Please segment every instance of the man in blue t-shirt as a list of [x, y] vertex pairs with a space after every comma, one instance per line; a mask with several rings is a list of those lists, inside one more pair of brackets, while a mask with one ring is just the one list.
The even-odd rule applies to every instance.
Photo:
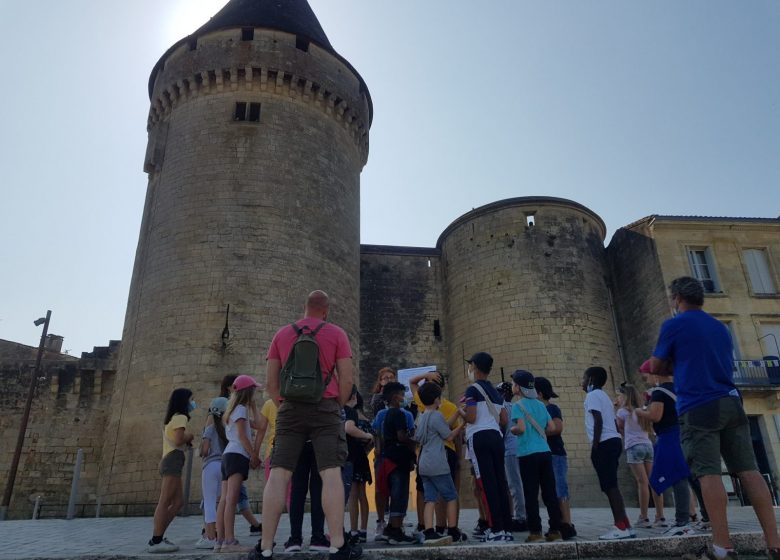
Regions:
[[766, 485], [758, 470], [752, 446], [748, 422], [737, 390], [733, 382], [732, 341], [727, 329], [722, 323], [703, 311], [704, 293], [702, 284], [691, 276], [674, 279], [669, 287], [671, 301], [676, 315], [663, 323], [650, 365], [652, 374], [673, 375], [683, 450], [694, 477], [700, 480], [705, 503], [709, 515], [713, 533], [713, 550], [703, 550], [700, 557], [721, 559], [736, 556], [730, 541], [726, 511], [727, 497], [721, 478], [721, 454], [729, 471], [738, 476], [753, 506], [764, 532], [770, 558], [780, 558], [780, 545], [771, 498]]

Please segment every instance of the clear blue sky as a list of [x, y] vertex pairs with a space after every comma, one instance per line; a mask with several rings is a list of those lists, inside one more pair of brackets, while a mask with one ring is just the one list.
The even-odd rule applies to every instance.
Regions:
[[[469, 209], [507, 197], [541, 195], [570, 198], [588, 206], [604, 219], [610, 231], [652, 213], [777, 217], [780, 212], [780, 32], [780, 1], [664, 1], [527, 2], [518, 0], [309, 0], [335, 48], [358, 68], [370, 88], [375, 108], [369, 161], [362, 175], [362, 242], [432, 247], [445, 226]], [[146, 144], [147, 80], [154, 63], [171, 44], [199, 26], [222, 6], [224, 0], [45, 1], [3, 0], [0, 22], [0, 54], [4, 76], [0, 107], [2, 188], [0, 264], [0, 337], [35, 345], [40, 332], [31, 321], [53, 309], [51, 332], [65, 336], [65, 348], [76, 354], [120, 337], [146, 187], [142, 164]]]

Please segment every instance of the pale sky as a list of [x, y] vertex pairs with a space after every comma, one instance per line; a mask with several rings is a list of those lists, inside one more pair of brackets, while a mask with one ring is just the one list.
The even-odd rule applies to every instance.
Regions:
[[[774, 217], [780, 215], [780, 32], [780, 1], [592, 1], [584, 2], [500, 0], [309, 0], [333, 46], [361, 73], [371, 92], [375, 110], [368, 164], [362, 174], [362, 243], [433, 246], [446, 225], [473, 208], [511, 196], [558, 196], [581, 202], [605, 219], [610, 237], [616, 229], [650, 213]], [[152, 66], [171, 44], [197, 28], [221, 8], [225, 0], [0, 0], [0, 57], [4, 74], [0, 108], [0, 167], [3, 173], [0, 230], [0, 337], [36, 346], [40, 331], [32, 321], [52, 308], [51, 332], [65, 337], [64, 348], [75, 354], [120, 338], [146, 187], [142, 166], [146, 143], [147, 83]]]

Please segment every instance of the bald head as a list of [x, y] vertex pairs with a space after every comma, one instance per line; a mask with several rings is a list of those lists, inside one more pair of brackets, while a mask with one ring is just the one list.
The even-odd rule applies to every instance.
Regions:
[[313, 317], [320, 318], [324, 320], [326, 319], [329, 308], [329, 296], [323, 291], [319, 290], [315, 290], [308, 295], [305, 305], [305, 317]]

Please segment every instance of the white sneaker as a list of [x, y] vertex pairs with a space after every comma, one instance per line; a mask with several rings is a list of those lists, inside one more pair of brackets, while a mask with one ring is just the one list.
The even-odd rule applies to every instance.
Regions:
[[148, 542], [147, 551], [149, 553], [166, 553], [175, 552], [179, 550], [178, 546], [171, 542], [167, 538], [163, 538], [163, 539], [160, 543], [154, 544], [151, 540]]
[[481, 542], [492, 543], [498, 543], [505, 542], [505, 535], [504, 531], [500, 531], [494, 532], [490, 529], [486, 529], [483, 535], [477, 539]]
[[376, 524], [374, 539], [375, 542], [387, 542], [388, 538], [384, 535], [384, 531], [386, 527], [386, 522], [378, 520]]
[[617, 527], [613, 527], [610, 531], [600, 536], [599, 535], [599, 540], [619, 540], [633, 538], [637, 535], [628, 529], [618, 529]]
[[196, 549], [208, 549], [213, 550], [217, 542], [217, 539], [209, 539], [203, 535], [196, 543], [195, 546]]
[[665, 528], [670, 527], [670, 525], [666, 520], [665, 518], [656, 518], [652, 525], [653, 528]]
[[693, 525], [689, 523], [681, 526], [673, 526], [662, 533], [662, 536], [667, 537], [673, 537], [689, 535], [696, 534], [696, 531]]
[[648, 518], [644, 518], [640, 517], [634, 524], [633, 527], [638, 528], [652, 528], [653, 524]]

